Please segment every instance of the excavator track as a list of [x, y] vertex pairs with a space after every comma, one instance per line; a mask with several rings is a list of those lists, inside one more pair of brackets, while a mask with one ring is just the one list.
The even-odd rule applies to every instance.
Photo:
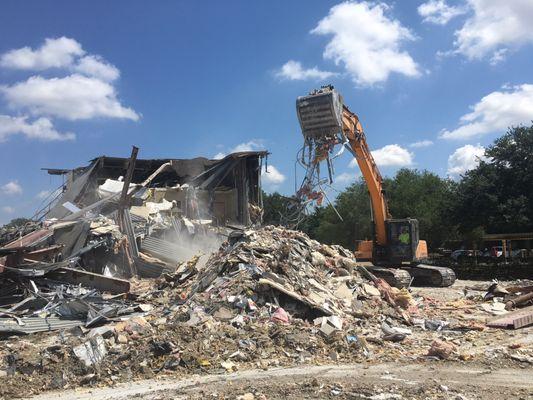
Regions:
[[410, 274], [406, 271], [402, 269], [398, 268], [390, 268], [375, 266], [367, 266], [366, 268], [373, 274], [377, 277], [383, 279], [390, 285], [399, 289], [404, 288], [409, 286], [411, 282], [411, 278]]
[[441, 267], [424, 264], [418, 264], [407, 267], [402, 267], [402, 269], [409, 273], [414, 279], [413, 284], [417, 286], [446, 287], [453, 285], [456, 279], [456, 275], [452, 269], [445, 267]]

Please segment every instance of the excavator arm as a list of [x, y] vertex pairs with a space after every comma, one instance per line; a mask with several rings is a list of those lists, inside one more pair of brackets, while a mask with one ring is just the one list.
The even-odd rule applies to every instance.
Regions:
[[367, 143], [365, 135], [358, 117], [353, 113], [344, 105], [342, 115], [342, 129], [345, 136], [348, 140], [350, 150], [354, 156], [362, 173], [364, 179], [367, 185], [371, 198], [372, 212], [375, 230], [376, 241], [379, 245], [383, 246], [387, 245], [386, 220], [391, 218], [388, 208], [387, 202], [384, 194], [381, 175], [375, 162]]

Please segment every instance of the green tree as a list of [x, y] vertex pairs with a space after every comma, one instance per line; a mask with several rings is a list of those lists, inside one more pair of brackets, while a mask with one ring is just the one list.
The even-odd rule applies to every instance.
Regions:
[[438, 247], [445, 241], [455, 237], [455, 226], [450, 220], [449, 214], [453, 204], [453, 193], [455, 186], [454, 182], [448, 179], [443, 179], [432, 172], [406, 169], [400, 169], [392, 179], [385, 179], [384, 185], [386, 190], [390, 212], [393, 218], [414, 218], [419, 221], [420, 233], [420, 238], [426, 240], [430, 248]]
[[490, 233], [528, 232], [533, 230], [533, 125], [529, 127], [522, 126], [510, 128], [505, 135], [495, 140], [493, 144], [487, 148], [485, 153], [487, 161], [482, 160], [476, 168], [467, 172], [462, 178], [455, 192], [455, 202], [452, 215], [460, 230], [464, 235], [475, 229], [481, 228]]
[[263, 223], [265, 225], [278, 225], [282, 223], [283, 217], [287, 211], [291, 199], [276, 192], [269, 194], [263, 191], [263, 210], [264, 208]]
[[20, 218], [15, 218], [5, 225], [4, 226], [4, 227], [9, 228], [11, 228], [23, 226], [27, 223], [30, 222], [32, 222], [32, 220], [24, 217], [18, 217]]
[[318, 207], [311, 218], [314, 218], [312, 229], [308, 231], [310, 236], [321, 242], [331, 244], [339, 244], [350, 249], [355, 249], [356, 240], [367, 239], [371, 239], [373, 230], [371, 222], [370, 201], [366, 185], [363, 180], [359, 180], [351, 185], [338, 195], [334, 202], [334, 207], [343, 219], [341, 221], [332, 206]]

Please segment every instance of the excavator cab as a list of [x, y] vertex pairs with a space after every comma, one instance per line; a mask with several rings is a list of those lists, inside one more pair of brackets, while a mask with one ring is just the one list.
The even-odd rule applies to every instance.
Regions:
[[377, 264], [386, 265], [391, 265], [416, 262], [425, 260], [427, 257], [427, 245], [425, 241], [419, 239], [419, 224], [417, 219], [406, 218], [408, 219], [389, 219], [385, 221], [386, 227], [387, 245], [383, 246], [375, 244], [373, 247], [373, 259]]
[[357, 242], [357, 249], [355, 253], [358, 260], [371, 260], [377, 265], [396, 265], [424, 261], [427, 257], [427, 242], [419, 239], [419, 225], [418, 220], [409, 218], [405, 219], [389, 219], [385, 221], [387, 240], [386, 245], [380, 245], [374, 241], [366, 240]]
[[419, 241], [419, 227], [418, 220], [414, 219], [388, 219], [386, 223], [387, 240], [388, 244], [386, 250], [388, 262], [393, 264], [405, 262], [411, 262], [415, 260], [416, 253]]

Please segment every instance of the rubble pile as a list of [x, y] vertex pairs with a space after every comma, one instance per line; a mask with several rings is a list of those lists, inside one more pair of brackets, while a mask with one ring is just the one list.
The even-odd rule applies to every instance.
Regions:
[[349, 251], [339, 246], [330, 246], [321, 244], [311, 239], [303, 233], [278, 227], [269, 226], [256, 230], [244, 231], [231, 237], [227, 245], [212, 256], [189, 289], [188, 297], [212, 308], [216, 306], [231, 306], [252, 314], [260, 307], [283, 307], [292, 315], [309, 321], [315, 317], [337, 315], [347, 315], [362, 312], [364, 304], [357, 299], [372, 300], [380, 297], [380, 292], [364, 277]]
[[[235, 233], [203, 266], [197, 257], [179, 265], [176, 271], [154, 280], [133, 280], [129, 295], [103, 295], [97, 291], [52, 282], [47, 278], [32, 277], [25, 288], [36, 285], [33, 295], [38, 295], [46, 306], [39, 311], [40, 317], [57, 313], [64, 318], [76, 314], [78, 323], [59, 333], [42, 333], [11, 341], [2, 349], [0, 369], [7, 376], [0, 393], [7, 396], [28, 385], [35, 391], [72, 385], [100, 382], [104, 384], [176, 370], [184, 373], [204, 371], [228, 371], [245, 366], [266, 366], [345, 359], [363, 361], [369, 354], [365, 339], [359, 336], [362, 316], [376, 315], [379, 307], [389, 308], [389, 315], [395, 315], [394, 307], [387, 305], [372, 282], [363, 276], [347, 250], [337, 246], [326, 246], [310, 239], [303, 233], [272, 227]], [[16, 311], [3, 315], [17, 324]], [[9, 330], [10, 334], [24, 331]]]
[[[128, 293], [114, 294], [87, 288], [87, 284], [69, 285], [51, 279], [48, 275], [26, 277], [24, 289], [42, 302], [40, 306], [21, 305], [13, 311], [2, 310], [2, 318], [20, 327], [32, 326], [24, 316], [34, 307], [34, 316], [50, 322], [55, 314], [64, 318], [76, 313], [77, 325], [58, 327], [56, 332], [42, 332], [24, 336], [11, 336], [23, 330], [6, 332], [0, 352], [0, 372], [3, 376], [0, 396], [8, 398], [54, 389], [85, 385], [104, 385], [168, 374], [221, 373], [250, 368], [262, 368], [300, 364], [424, 360], [478, 360], [486, 358], [486, 350], [476, 352], [477, 343], [483, 340], [502, 347], [502, 336], [487, 333], [483, 323], [469, 319], [468, 314], [478, 309], [483, 297], [451, 302], [392, 288], [355, 262], [345, 248], [320, 244], [300, 232], [269, 226], [255, 230], [235, 231], [206, 262], [196, 256], [156, 279], [130, 279]], [[532, 353], [517, 340], [493, 354], [505, 354], [506, 359], [528, 364]], [[529, 290], [522, 285], [522, 292]]]

